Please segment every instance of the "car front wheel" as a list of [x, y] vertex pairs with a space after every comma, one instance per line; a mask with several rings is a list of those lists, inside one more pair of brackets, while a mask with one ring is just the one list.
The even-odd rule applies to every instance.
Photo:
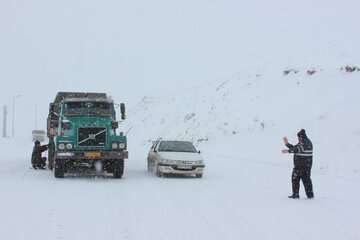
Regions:
[[147, 161], [147, 171], [150, 172], [152, 171], [151, 163], [149, 159]]
[[161, 177], [163, 177], [163, 173], [161, 172], [159, 167], [157, 164], [156, 169], [156, 176]]

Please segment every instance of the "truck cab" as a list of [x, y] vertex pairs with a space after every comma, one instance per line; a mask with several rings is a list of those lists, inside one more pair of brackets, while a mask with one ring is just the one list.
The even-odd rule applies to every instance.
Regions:
[[[119, 123], [116, 117], [116, 104], [110, 99], [103, 96], [89, 97], [89, 95], [70, 97], [65, 98], [58, 103], [57, 123], [53, 124], [55, 131], [53, 142], [54, 160], [54, 175], [58, 178], [64, 177], [64, 173], [79, 171], [87, 169], [94, 169], [103, 171], [113, 174], [114, 178], [121, 178], [124, 171], [124, 160], [128, 158], [127, 143], [127, 138], [121, 133], [117, 134], [117, 130]], [[125, 120], [125, 106], [121, 103], [121, 119]]]

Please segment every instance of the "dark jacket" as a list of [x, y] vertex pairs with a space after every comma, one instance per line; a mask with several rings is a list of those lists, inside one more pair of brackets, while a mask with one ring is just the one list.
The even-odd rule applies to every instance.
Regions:
[[41, 154], [48, 149], [48, 145], [42, 145], [44, 146], [39, 145], [38, 146], [34, 146], [32, 154], [32, 158], [31, 161], [34, 165], [34, 163], [38, 163], [40, 162], [42, 158]]
[[313, 155], [313, 146], [311, 141], [309, 138], [305, 137], [306, 138], [302, 138], [300, 142], [294, 146], [294, 145], [287, 143], [286, 145], [289, 149], [289, 153], [294, 153], [294, 167], [297, 168], [310, 168], [312, 167]]

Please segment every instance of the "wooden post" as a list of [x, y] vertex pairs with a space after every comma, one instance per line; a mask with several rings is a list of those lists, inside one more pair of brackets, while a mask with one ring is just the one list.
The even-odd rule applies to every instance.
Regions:
[[8, 115], [7, 107], [5, 104], [3, 107], [3, 126], [2, 137], [5, 138], [7, 137], [7, 113]]

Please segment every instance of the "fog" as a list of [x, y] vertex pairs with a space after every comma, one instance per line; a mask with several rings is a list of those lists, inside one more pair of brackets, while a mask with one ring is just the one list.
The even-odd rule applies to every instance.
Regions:
[[15, 100], [16, 112], [16, 136], [28, 136], [35, 125], [35, 105], [38, 113], [38, 128], [45, 128], [45, 120], [49, 103], [58, 91], [94, 91], [111, 93], [118, 102], [123, 101], [131, 105], [138, 101], [143, 95], [164, 95], [168, 91], [187, 87], [209, 81], [222, 81], [237, 72], [251, 69], [255, 71], [272, 68], [280, 69], [290, 66], [327, 66], [335, 68], [348, 63], [359, 63], [360, 49], [360, 35], [354, 26], [357, 21], [360, 3], [354, 0], [342, 1], [320, 0], [315, 2], [308, 0], [302, 2], [279, 0], [274, 5], [272, 1], [186, 0], [177, 2], [161, 0], [114, 1], [72, 0], [57, 1], [35, 0], [31, 1], [19, 0], [0, 0], [0, 76], [1, 86], [0, 105], [8, 104], [10, 117], [12, 113], [12, 101], [15, 95], [22, 95]]

